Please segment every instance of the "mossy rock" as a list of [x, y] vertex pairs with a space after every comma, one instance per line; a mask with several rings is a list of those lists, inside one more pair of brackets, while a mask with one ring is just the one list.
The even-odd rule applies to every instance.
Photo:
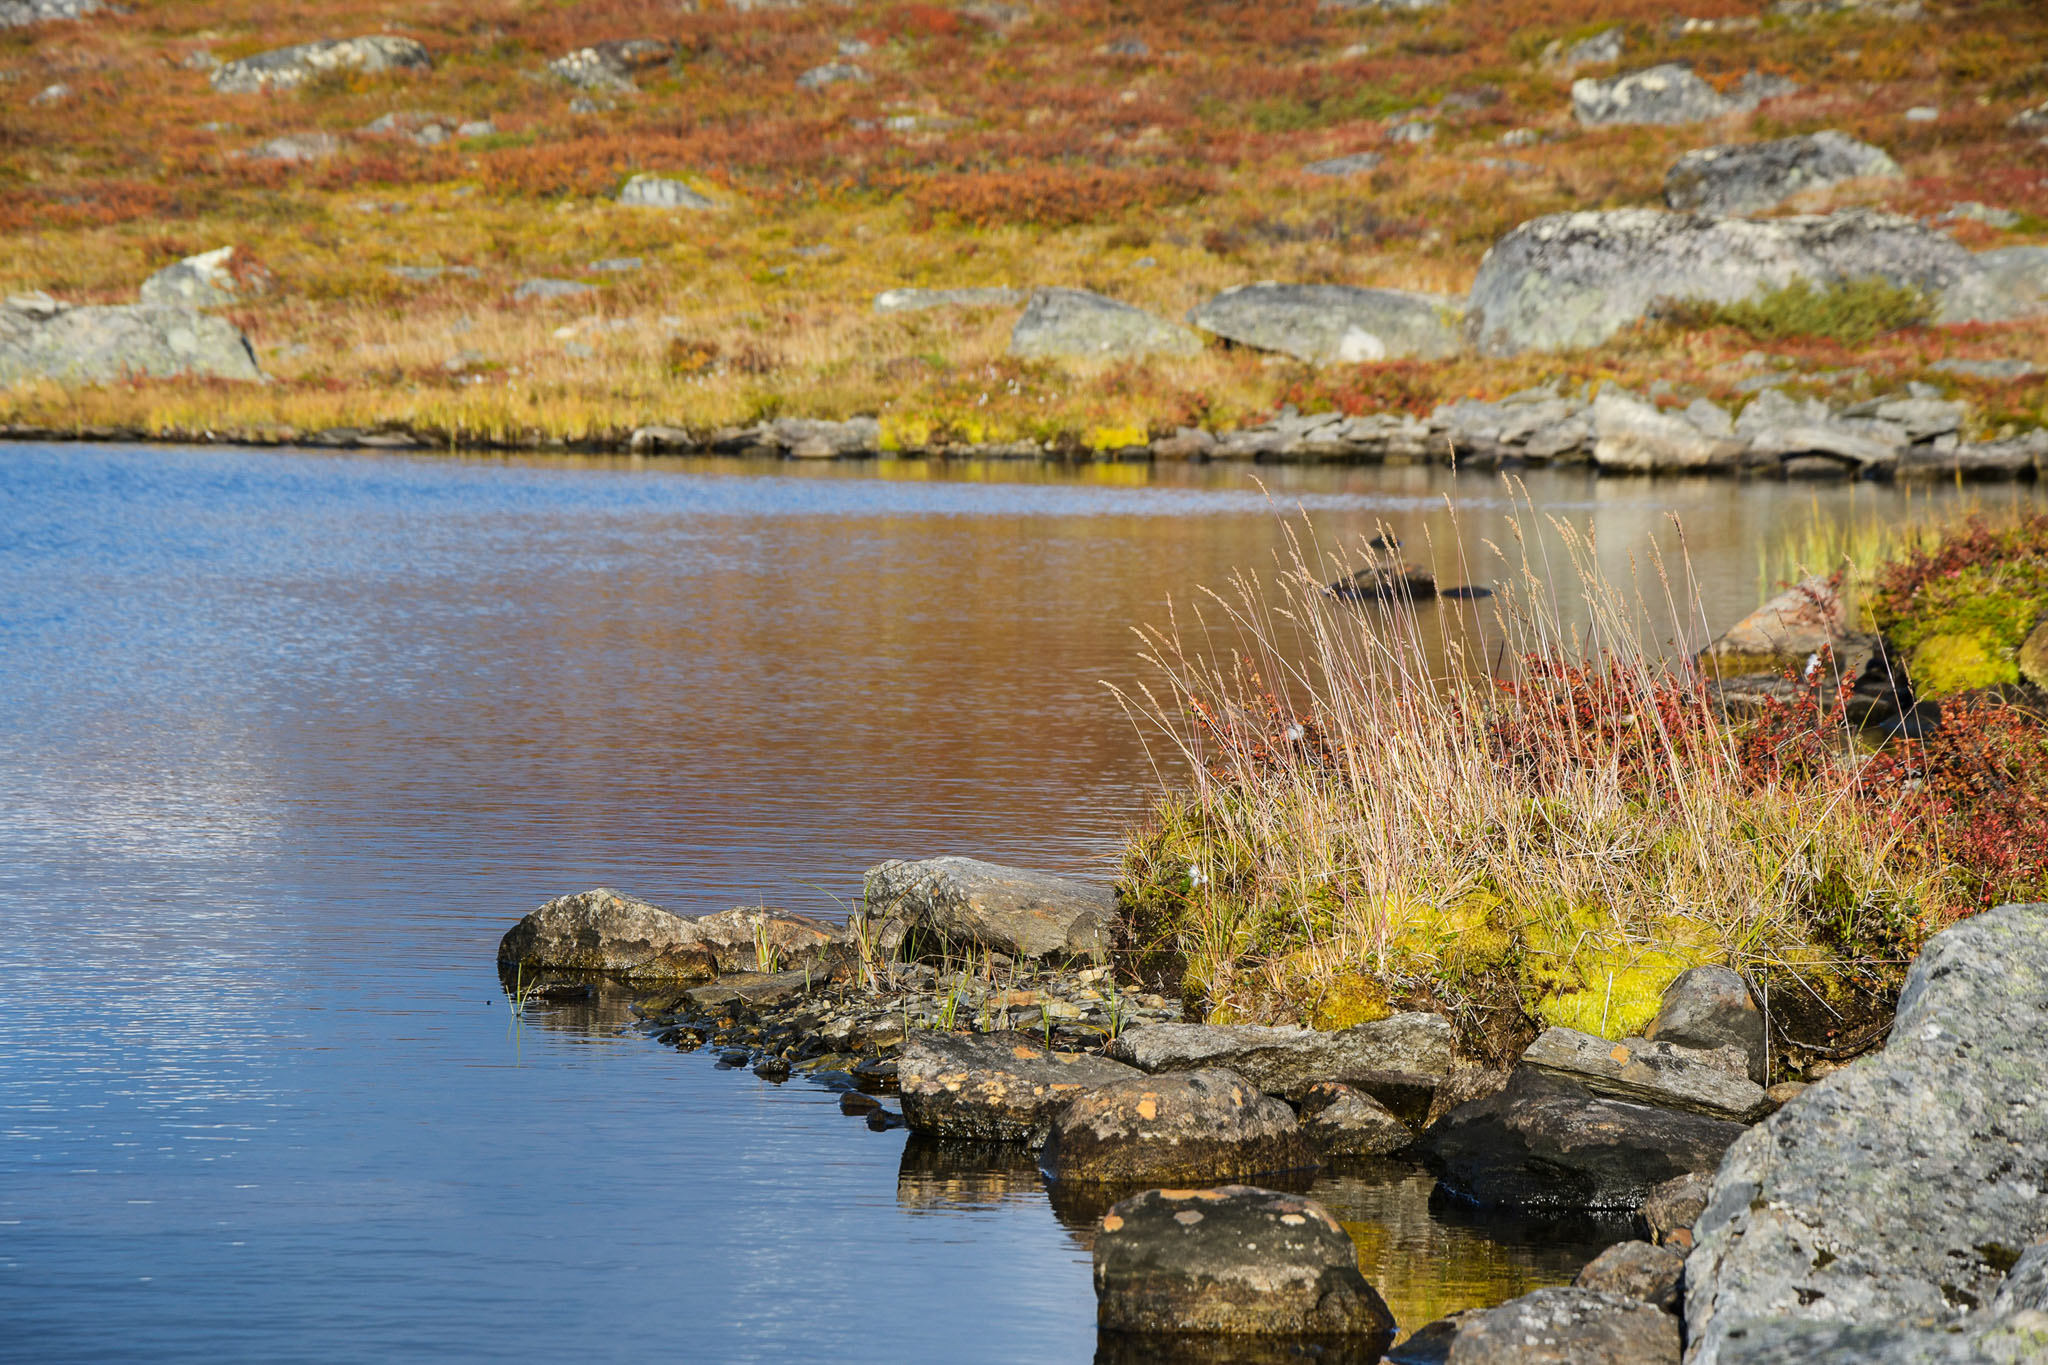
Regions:
[[2021, 672], [2013, 660], [1980, 635], [1942, 634], [1928, 636], [1914, 649], [1909, 662], [1909, 671], [1920, 696], [1931, 698], [2017, 682]]

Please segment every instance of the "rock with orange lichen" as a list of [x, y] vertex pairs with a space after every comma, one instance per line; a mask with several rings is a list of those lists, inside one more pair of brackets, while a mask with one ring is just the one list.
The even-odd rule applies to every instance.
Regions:
[[1131, 1068], [1092, 1054], [1050, 1051], [1041, 1040], [1021, 1032], [1007, 1031], [973, 1035], [914, 1030], [906, 1040], [898, 1060], [898, 1083], [905, 1120], [913, 1130], [941, 1137], [1020, 1142], [1036, 1146], [1044, 1141], [1054, 1114], [1082, 1093], [1139, 1075]]
[[1116, 1204], [1104, 1218], [1093, 1248], [1099, 1327], [1112, 1333], [1190, 1333], [1335, 1338], [1377, 1338], [1381, 1348], [1391, 1340], [1395, 1323], [1383, 1300], [1359, 1272], [1353, 1240], [1320, 1204], [1299, 1196], [1238, 1185], [1215, 1188], [1152, 1190]]
[[1315, 1147], [1301, 1133], [1292, 1107], [1267, 1095], [1237, 1072], [1216, 1068], [1132, 1078], [1089, 1091], [1075, 1099], [1054, 1118], [1040, 1160], [1041, 1170], [1052, 1180], [1115, 1185], [1198, 1183], [1316, 1169], [1321, 1164]]

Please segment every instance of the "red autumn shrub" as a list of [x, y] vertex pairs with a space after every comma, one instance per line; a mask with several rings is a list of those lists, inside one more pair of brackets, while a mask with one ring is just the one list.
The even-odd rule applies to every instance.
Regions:
[[928, 228], [943, 217], [976, 227], [1016, 224], [1055, 227], [1102, 221], [1133, 211], [1191, 202], [1214, 189], [1211, 178], [1178, 168], [1132, 170], [1097, 167], [1034, 166], [1018, 170], [936, 176], [917, 184], [909, 193], [917, 227]]

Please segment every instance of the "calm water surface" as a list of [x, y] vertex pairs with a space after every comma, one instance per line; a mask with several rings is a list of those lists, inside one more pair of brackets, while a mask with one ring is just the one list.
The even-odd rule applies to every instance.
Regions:
[[[1417, 470], [1247, 470], [478, 461], [25, 445], [0, 450], [0, 1356], [28, 1359], [469, 1358], [568, 1352], [601, 1359], [1087, 1361], [1095, 1352], [1085, 1213], [1059, 1209], [1015, 1162], [870, 1132], [815, 1089], [720, 1072], [585, 1012], [539, 1012], [515, 1027], [493, 977], [497, 936], [542, 898], [605, 883], [693, 914], [756, 901], [830, 913], [877, 858], [957, 852], [1098, 876], [1158, 779], [1102, 682], [1136, 676], [1131, 627], [1241, 566], [1270, 567], [1292, 514], [1330, 544], [1390, 525], [1415, 544], [1460, 522], [1467, 542], [1504, 536], [1510, 494], [1494, 479]], [[1321, 1186], [1404, 1323], [1571, 1275], [1597, 1233], [1481, 1222], [1429, 1206], [1427, 1178], [1401, 1165], [1352, 1171]], [[1617, 565], [1679, 511], [1711, 625], [1754, 605], [1763, 546], [1806, 517], [1896, 517], [1906, 504], [1891, 492], [1532, 477], [1535, 507], [1592, 526]]]

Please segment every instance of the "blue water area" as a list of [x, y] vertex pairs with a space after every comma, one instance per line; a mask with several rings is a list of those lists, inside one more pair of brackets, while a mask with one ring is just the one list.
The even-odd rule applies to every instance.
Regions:
[[[28, 1360], [648, 1357], [715, 1360], [1088, 1360], [1096, 1350], [1085, 1226], [1063, 1226], [1029, 1171], [931, 1155], [841, 1115], [833, 1097], [796, 1081], [779, 1087], [655, 1045], [619, 1013], [508, 1009], [492, 970], [497, 937], [543, 898], [605, 883], [693, 914], [756, 901], [833, 914], [880, 857], [964, 853], [1107, 878], [1119, 836], [1171, 773], [1105, 687], [1140, 675], [1132, 629], [1241, 566], [1271, 566], [1292, 525], [1338, 541], [1386, 523], [1426, 538], [1453, 516], [1504, 518], [1517, 494], [1496, 482], [1426, 470], [1250, 472], [419, 458], [17, 444], [0, 450], [0, 1357]], [[1522, 495], [1625, 539], [1689, 499], [1719, 610], [1754, 595], [1758, 539], [1789, 517], [1782, 493], [1727, 485], [1623, 486], [1556, 474]], [[1428, 1186], [1410, 1169], [1344, 1187], [1345, 1214], [1409, 1264], [1487, 1231], [1417, 1213]], [[1556, 1278], [1575, 1251], [1515, 1233], [1529, 1275]]]

